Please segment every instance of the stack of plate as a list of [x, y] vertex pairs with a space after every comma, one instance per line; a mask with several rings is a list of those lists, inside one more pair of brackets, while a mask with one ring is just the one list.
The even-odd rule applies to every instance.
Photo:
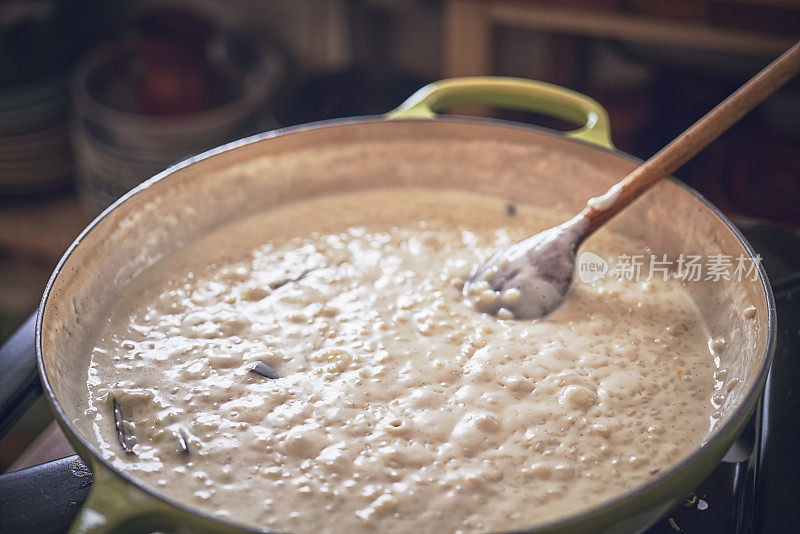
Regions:
[[0, 89], [0, 194], [16, 194], [38, 192], [67, 184], [70, 177], [70, 155], [67, 126], [67, 117], [69, 101], [67, 76], [56, 76], [51, 78], [19, 86]]
[[69, 128], [75, 156], [77, 184], [82, 200], [91, 210], [100, 211], [138, 184], [174, 163], [205, 150], [256, 132], [268, 125], [265, 121], [265, 104], [276, 91], [283, 65], [281, 56], [270, 49], [257, 50], [243, 68], [237, 99], [202, 111], [177, 114], [147, 114], [112, 106], [102, 95], [118, 89], [105, 73], [114, 70], [108, 64], [119, 59], [114, 49], [105, 48], [87, 58], [73, 77], [72, 91], [74, 114]]

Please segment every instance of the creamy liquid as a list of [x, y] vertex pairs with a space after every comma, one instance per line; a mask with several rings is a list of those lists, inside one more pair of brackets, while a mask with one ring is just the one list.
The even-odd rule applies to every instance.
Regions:
[[[534, 525], [598, 505], [657, 476], [704, 441], [713, 407], [715, 365], [702, 319], [678, 281], [620, 282], [610, 277], [590, 285], [576, 281], [562, 307], [539, 321], [504, 320], [475, 311], [461, 293], [463, 281], [493, 250], [564, 220], [564, 216], [518, 205], [516, 217], [507, 215], [505, 201], [466, 193], [418, 190], [386, 190], [324, 197], [282, 207], [217, 233], [179, 251], [143, 275], [120, 299], [95, 343], [88, 372], [88, 414], [103, 455], [115, 465], [166, 494], [214, 515], [240, 522], [296, 532], [480, 532]], [[643, 253], [645, 246], [601, 230], [586, 247], [612, 261], [619, 254]], [[134, 453], [123, 452], [118, 439], [112, 405], [117, 400]], [[273, 380], [250, 371], [259, 360], [273, 367], [281, 377]]]

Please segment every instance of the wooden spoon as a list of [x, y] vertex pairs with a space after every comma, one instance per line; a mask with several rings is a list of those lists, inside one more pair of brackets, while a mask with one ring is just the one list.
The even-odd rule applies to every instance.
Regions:
[[589, 199], [585, 208], [573, 219], [528, 238], [498, 252], [487, 262], [479, 267], [465, 285], [464, 294], [472, 299], [479, 311], [498, 314], [502, 318], [537, 318], [548, 314], [560, 305], [569, 289], [573, 275], [576, 251], [579, 245], [601, 226], [660, 180], [667, 177], [800, 71], [800, 41], [684, 132], [601, 196]]

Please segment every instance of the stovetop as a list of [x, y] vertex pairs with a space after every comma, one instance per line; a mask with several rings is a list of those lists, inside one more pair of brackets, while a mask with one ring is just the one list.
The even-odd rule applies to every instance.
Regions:
[[[775, 293], [778, 321], [778, 347], [763, 397], [756, 412], [743, 433], [714, 472], [685, 501], [644, 534], [673, 534], [677, 532], [712, 534], [775, 534], [800, 532], [800, 235], [772, 226], [757, 225], [744, 229], [745, 235], [763, 259]], [[0, 476], [0, 532], [64, 532], [88, 493], [88, 477], [76, 475], [76, 457]], [[33, 358], [33, 321], [28, 321], [8, 345], [16, 345], [16, 358]], [[6, 345], [0, 353], [0, 363], [8, 374], [9, 351]], [[9, 414], [3, 412], [0, 416], [0, 436], [3, 431], [4, 420]], [[18, 396], [28, 396], [37, 392], [25, 391]], [[17, 376], [25, 373], [12, 367]]]

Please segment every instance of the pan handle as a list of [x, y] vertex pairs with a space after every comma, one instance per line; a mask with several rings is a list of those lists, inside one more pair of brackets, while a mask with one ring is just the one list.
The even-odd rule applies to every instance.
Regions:
[[579, 139], [606, 148], [613, 149], [610, 133], [610, 125], [607, 112], [597, 101], [580, 93], [548, 83], [520, 78], [508, 77], [462, 77], [436, 81], [420, 89], [397, 108], [386, 115], [390, 119], [400, 118], [407, 119], [434, 118], [439, 111], [452, 106], [471, 105], [495, 106], [536, 112], [583, 124], [581, 128], [565, 133], [569, 137]]
[[34, 327], [37, 314], [33, 314], [0, 349], [0, 438], [4, 435], [22, 415], [42, 391], [37, 372], [34, 341]]
[[0, 475], [0, 532], [7, 534], [23, 534], [33, 532], [41, 534], [54, 534], [63, 533], [71, 523], [78, 511], [78, 506], [85, 500], [92, 482], [92, 473], [78, 456], [72, 456]]

